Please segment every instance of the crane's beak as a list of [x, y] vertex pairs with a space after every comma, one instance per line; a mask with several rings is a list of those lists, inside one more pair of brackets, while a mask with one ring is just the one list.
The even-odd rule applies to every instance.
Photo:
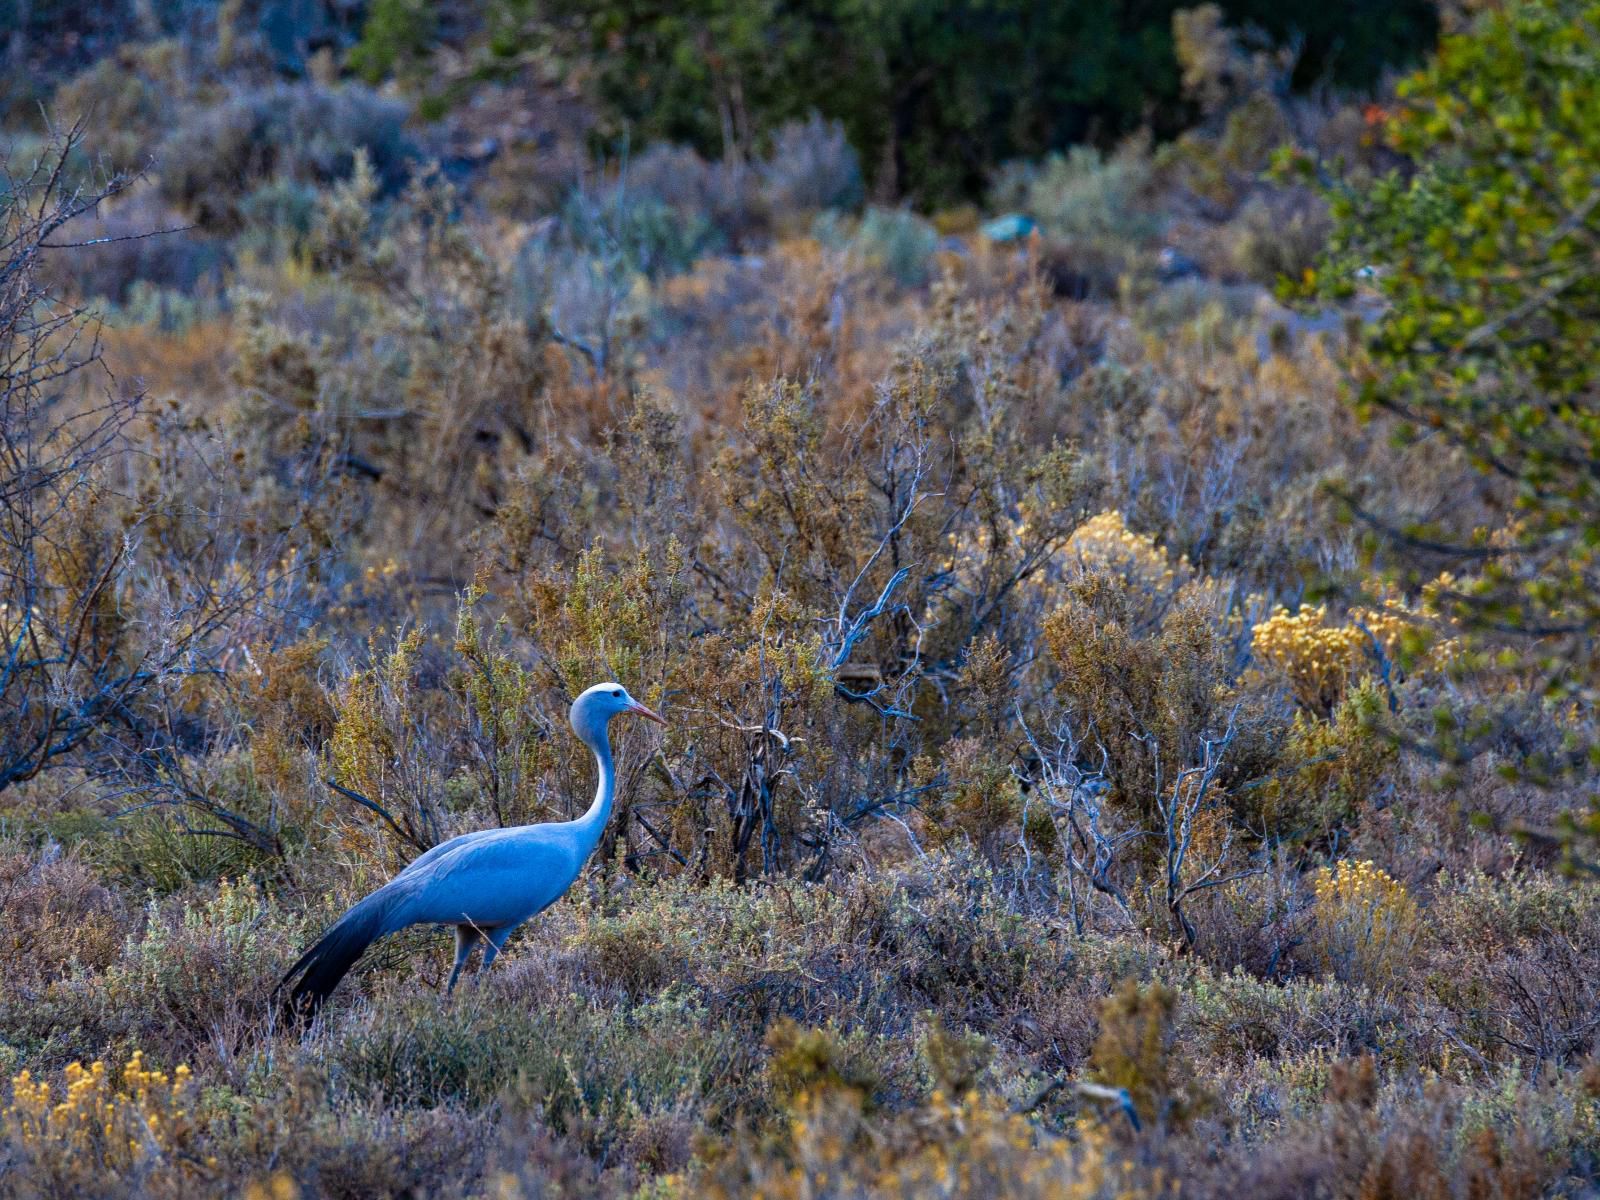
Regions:
[[638, 715], [663, 726], [668, 724], [659, 714], [634, 699], [625, 711]]

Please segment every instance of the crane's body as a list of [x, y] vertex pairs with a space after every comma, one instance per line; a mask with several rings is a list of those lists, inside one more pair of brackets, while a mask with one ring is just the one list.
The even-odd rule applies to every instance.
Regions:
[[451, 991], [478, 941], [487, 941], [479, 971], [489, 967], [514, 929], [555, 902], [567, 891], [598, 844], [615, 800], [615, 777], [607, 726], [613, 716], [631, 712], [662, 724], [662, 719], [615, 683], [588, 688], [572, 705], [570, 719], [575, 734], [595, 753], [599, 778], [595, 798], [587, 812], [576, 820], [471, 832], [429, 849], [386, 884], [356, 904], [286, 973], [279, 990], [298, 977], [288, 1001], [295, 1013], [318, 1008], [369, 945], [381, 937], [416, 924], [454, 925], [457, 951], [447, 990]]

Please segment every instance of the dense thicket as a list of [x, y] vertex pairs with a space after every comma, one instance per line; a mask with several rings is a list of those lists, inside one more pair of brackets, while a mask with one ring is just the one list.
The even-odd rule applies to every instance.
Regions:
[[[601, 108], [606, 137], [631, 129], [639, 136], [687, 142], [707, 154], [748, 155], [781, 123], [817, 112], [842, 124], [863, 157], [878, 195], [928, 204], [978, 196], [1002, 161], [1039, 156], [1088, 139], [1105, 146], [1141, 127], [1171, 137], [1192, 122], [1196, 112], [1182, 101], [1171, 30], [1178, 3], [1052, 3], [1047, 0], [895, 0], [751, 4], [699, 3], [664, 7], [646, 2], [597, 5], [549, 0], [505, 5], [514, 15], [491, 43], [496, 54], [517, 55], [546, 44], [583, 59]], [[1403, 65], [1429, 44], [1433, 31], [1430, 5], [1222, 5], [1231, 23], [1259, 22], [1263, 40], [1300, 47], [1297, 80], [1372, 86], [1386, 68]]]

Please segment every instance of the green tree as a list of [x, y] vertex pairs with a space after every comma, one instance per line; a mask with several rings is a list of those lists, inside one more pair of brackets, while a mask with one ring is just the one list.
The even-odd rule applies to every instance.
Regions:
[[[1389, 531], [1418, 554], [1451, 549], [1472, 567], [1444, 596], [1454, 616], [1477, 636], [1477, 662], [1530, 673], [1547, 700], [1591, 707], [1600, 671], [1594, 634], [1600, 630], [1600, 317], [1600, 4], [1593, 0], [1519, 0], [1481, 12], [1464, 30], [1443, 39], [1435, 59], [1400, 85], [1398, 105], [1384, 123], [1391, 147], [1409, 159], [1409, 168], [1367, 183], [1349, 182], [1329, 188], [1335, 227], [1328, 255], [1305, 289], [1324, 298], [1373, 288], [1382, 307], [1366, 327], [1366, 358], [1359, 380], [1359, 404], [1397, 416], [1402, 442], [1442, 436], [1465, 451], [1482, 470], [1503, 478], [1514, 507], [1505, 529], [1481, 531], [1453, 549], [1440, 529], [1400, 528]], [[1463, 721], [1441, 723], [1436, 745], [1450, 758], [1461, 759], [1498, 738], [1497, 720], [1487, 708]], [[1592, 739], [1573, 733], [1555, 753], [1527, 756], [1526, 774], [1590, 772], [1600, 759]], [[1600, 810], [1586, 820], [1600, 834]]]
[[746, 157], [781, 123], [817, 112], [842, 123], [882, 194], [934, 202], [980, 192], [994, 167], [1007, 158], [1035, 155], [1096, 132], [1109, 136], [1131, 130], [1153, 115], [1177, 115], [1178, 87], [1169, 31], [1173, 0], [1131, 7], [1103, 0], [1071, 6], [1033, 0], [838, 0], [690, 0], [666, 7], [648, 0], [499, 0], [490, 49], [502, 60], [518, 61], [530, 45], [550, 46], [581, 67], [603, 116], [602, 135], [614, 137], [626, 128], [640, 141], [665, 139], [690, 143], [704, 152]]
[[413, 75], [426, 62], [437, 33], [438, 17], [432, 0], [373, 0], [362, 29], [361, 39], [351, 50], [347, 59], [349, 68], [369, 83], [377, 84], [391, 75]]
[[578, 0], [490, 0], [487, 69], [520, 64], [531, 47], [555, 52], [571, 76], [583, 80], [599, 108], [600, 136], [612, 142], [629, 132], [638, 144], [660, 139], [691, 143], [701, 151], [746, 157], [758, 135], [780, 121], [806, 112], [787, 83], [818, 48], [805, 6], [784, 6], [773, 0], [689, 0], [665, 5], [652, 0], [609, 0], [601, 5]]

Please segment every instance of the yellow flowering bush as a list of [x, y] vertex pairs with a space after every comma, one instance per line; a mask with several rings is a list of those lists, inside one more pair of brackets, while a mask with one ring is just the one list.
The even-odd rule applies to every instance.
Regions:
[[299, 1187], [289, 1173], [280, 1170], [264, 1180], [252, 1180], [246, 1186], [244, 1193], [244, 1200], [296, 1200], [300, 1195]]
[[1257, 659], [1286, 676], [1297, 699], [1306, 707], [1325, 714], [1343, 692], [1349, 677], [1366, 652], [1366, 639], [1358, 628], [1327, 625], [1325, 604], [1291, 613], [1281, 605], [1253, 630], [1252, 648]]
[[1319, 869], [1313, 879], [1315, 923], [1308, 940], [1326, 970], [1342, 982], [1367, 986], [1376, 991], [1385, 991], [1404, 978], [1410, 958], [1419, 940], [1421, 924], [1418, 906], [1403, 884], [1370, 861], [1346, 861]]
[[25, 1149], [47, 1172], [59, 1166], [80, 1174], [87, 1162], [116, 1180], [159, 1166], [181, 1163], [193, 1168], [202, 1161], [192, 1152], [199, 1130], [192, 1108], [195, 1090], [189, 1067], [180, 1064], [171, 1074], [148, 1067], [137, 1049], [120, 1072], [110, 1071], [100, 1059], [86, 1067], [76, 1062], [66, 1067], [64, 1084], [59, 1090], [25, 1070], [12, 1078], [12, 1101], [2, 1114], [5, 1139]]
[[1066, 552], [1070, 561], [1118, 575], [1134, 585], [1148, 591], [1165, 592], [1189, 572], [1187, 558], [1180, 558], [1175, 565], [1152, 535], [1137, 533], [1128, 528], [1120, 511], [1110, 510], [1099, 513], [1080, 524], [1068, 540]]
[[1293, 613], [1281, 605], [1253, 628], [1252, 648], [1256, 657], [1265, 666], [1286, 676], [1297, 699], [1306, 707], [1326, 716], [1353, 682], [1375, 670], [1373, 645], [1391, 660], [1403, 655], [1421, 669], [1438, 669], [1448, 664], [1461, 648], [1457, 638], [1438, 638], [1425, 620], [1436, 618], [1435, 599], [1440, 588], [1452, 585], [1452, 577], [1443, 574], [1425, 589], [1419, 605], [1411, 605], [1390, 590], [1373, 606], [1352, 607], [1344, 625], [1329, 624], [1327, 606], [1304, 607]]

